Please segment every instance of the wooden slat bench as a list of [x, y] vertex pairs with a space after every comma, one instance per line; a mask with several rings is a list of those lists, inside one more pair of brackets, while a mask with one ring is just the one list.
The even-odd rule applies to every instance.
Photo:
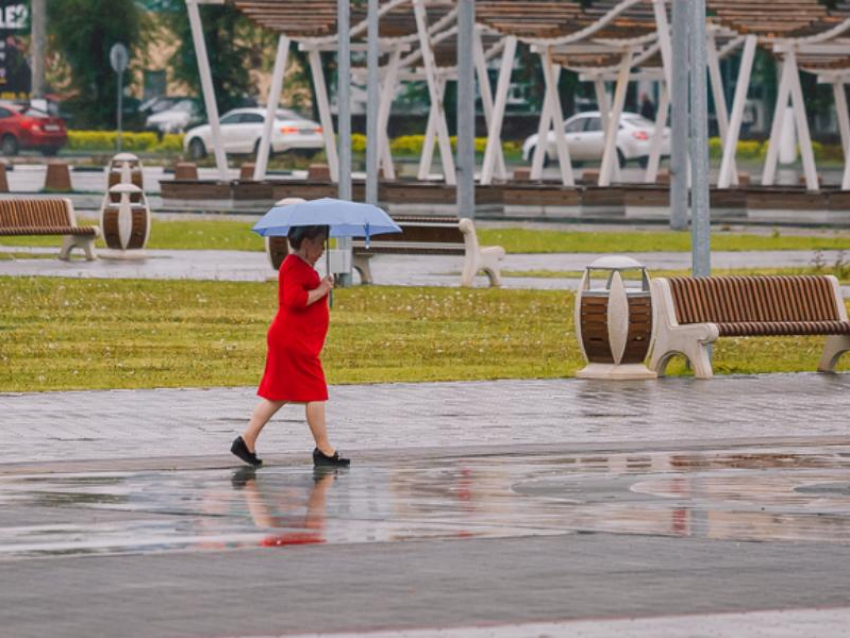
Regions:
[[414, 216], [393, 216], [404, 232], [398, 234], [389, 234], [372, 237], [368, 249], [363, 238], [357, 238], [352, 241], [353, 257], [352, 266], [360, 273], [363, 283], [373, 283], [369, 262], [374, 256], [382, 254], [431, 255], [464, 255], [464, 263], [461, 280], [461, 286], [471, 286], [478, 271], [485, 271], [492, 286], [501, 286], [500, 261], [505, 255], [505, 250], [498, 246], [480, 248], [472, 219], [441, 217]]
[[841, 354], [850, 350], [850, 324], [837, 278], [830, 276], [735, 276], [698, 278], [685, 277], [657, 278], [652, 281], [655, 335], [650, 367], [662, 376], [669, 361], [675, 354], [682, 354], [689, 359], [697, 378], [712, 378], [713, 372], [707, 346], [720, 337], [787, 336], [824, 335], [828, 337], [818, 370], [824, 372], [832, 372]]
[[87, 261], [96, 259], [94, 243], [101, 232], [98, 226], [81, 226], [77, 224], [72, 202], [66, 198], [53, 198], [49, 199], [0, 199], [0, 236], [65, 236], [58, 258], [68, 261], [72, 249], [79, 247], [84, 251]]

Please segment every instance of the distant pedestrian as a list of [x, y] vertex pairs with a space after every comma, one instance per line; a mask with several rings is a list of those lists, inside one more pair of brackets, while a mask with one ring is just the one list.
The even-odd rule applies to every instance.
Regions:
[[244, 433], [235, 439], [231, 448], [232, 453], [254, 467], [262, 464], [255, 451], [257, 439], [264, 426], [287, 403], [299, 403], [306, 405], [306, 419], [316, 444], [313, 454], [314, 464], [318, 466], [347, 466], [350, 461], [341, 457], [328, 441], [325, 405], [328, 393], [324, 374], [319, 356], [323, 348], [329, 325], [328, 295], [335, 283], [332, 274], [321, 280], [314, 267], [322, 255], [329, 230], [327, 226], [300, 226], [290, 228], [288, 239], [295, 252], [288, 255], [281, 266], [279, 273], [279, 309], [267, 335], [268, 348], [265, 371], [257, 393], [263, 399], [256, 407]]
[[646, 93], [642, 93], [640, 100], [640, 115], [646, 119], [651, 121], [655, 121], [656, 113], [655, 105]]

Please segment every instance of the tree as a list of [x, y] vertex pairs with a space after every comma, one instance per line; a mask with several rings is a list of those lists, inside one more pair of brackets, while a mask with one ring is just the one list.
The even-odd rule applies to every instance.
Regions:
[[[275, 49], [276, 35], [259, 28], [232, 5], [200, 5], [202, 22], [217, 103], [221, 112], [242, 105], [255, 92], [256, 84], [250, 73], [252, 69], [268, 67]], [[166, 9], [169, 24], [179, 44], [178, 49], [171, 61], [174, 77], [190, 86], [196, 95], [202, 94], [197, 61], [187, 12], [184, 0], [163, 0], [162, 4]]]
[[[118, 42], [122, 43], [129, 49], [131, 61], [140, 41], [142, 30], [142, 15], [133, 0], [110, 0], [108, 10], [104, 10], [104, 3], [100, 0], [63, 0], [48, 3], [48, 30], [52, 48], [62, 55], [70, 70], [70, 87], [74, 94], [66, 103], [77, 127], [103, 128], [115, 126], [117, 90], [117, 78], [110, 65], [109, 54], [111, 47]], [[125, 82], [130, 78], [125, 73]]]

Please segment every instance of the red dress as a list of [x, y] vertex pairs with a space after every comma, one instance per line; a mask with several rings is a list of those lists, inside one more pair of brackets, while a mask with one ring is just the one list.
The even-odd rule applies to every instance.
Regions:
[[308, 292], [320, 286], [319, 274], [299, 256], [290, 253], [279, 269], [279, 310], [267, 334], [268, 351], [264, 375], [258, 390], [258, 396], [269, 400], [303, 403], [317, 401], [326, 401], [328, 397], [326, 381], [319, 356], [323, 348], [329, 325], [329, 315], [327, 298], [320, 299], [307, 307]]

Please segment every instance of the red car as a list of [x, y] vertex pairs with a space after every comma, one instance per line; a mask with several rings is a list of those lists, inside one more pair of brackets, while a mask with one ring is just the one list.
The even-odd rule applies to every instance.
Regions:
[[45, 155], [55, 155], [67, 142], [67, 133], [64, 121], [60, 118], [51, 116], [30, 106], [22, 106], [5, 103], [0, 105], [0, 153], [4, 156], [14, 156], [21, 150], [39, 150]]

